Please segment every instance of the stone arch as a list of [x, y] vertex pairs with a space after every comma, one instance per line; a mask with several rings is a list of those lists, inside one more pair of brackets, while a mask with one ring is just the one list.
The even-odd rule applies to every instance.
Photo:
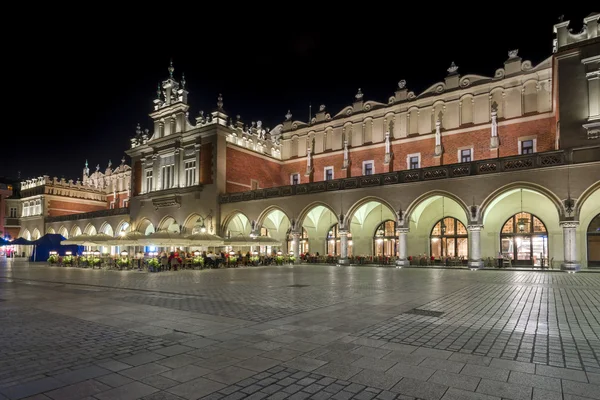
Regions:
[[266, 208], [259, 216], [257, 220], [257, 225], [262, 226], [264, 222], [264, 221], [272, 211], [277, 210], [284, 214], [288, 219], [289, 221], [290, 219], [288, 214], [281, 207], [273, 205], [271, 205]]
[[468, 208], [464, 201], [453, 193], [441, 190], [435, 190], [426, 193], [418, 197], [408, 206], [407, 210], [399, 221], [402, 227], [411, 229], [407, 239], [407, 243], [409, 256], [417, 257], [424, 254], [427, 255], [431, 254], [432, 246], [432, 238], [431, 233], [435, 225], [443, 219], [457, 219], [465, 226], [469, 225], [470, 219]]
[[[213, 220], [213, 216], [208, 214], [204, 216], [198, 213], [191, 213], [184, 221], [183, 226], [182, 224], [184, 233], [189, 234], [197, 233], [199, 232], [198, 228], [200, 227], [202, 222], [202, 218], [204, 218], [204, 223], [207, 233], [214, 234], [215, 232], [215, 228]], [[194, 231], [198, 230], [198, 232]]]
[[452, 200], [457, 203], [464, 212], [467, 222], [471, 221], [470, 220], [470, 215], [469, 208], [465, 202], [461, 198], [454, 194], [450, 192], [439, 190], [434, 190], [423, 194], [411, 202], [404, 214], [404, 219], [408, 221], [412, 216], [416, 209], [424, 202], [436, 197], [443, 197], [448, 198]]
[[21, 237], [27, 240], [31, 240], [31, 234], [28, 229], [25, 229], [22, 233]]
[[114, 230], [111, 224], [105, 221], [101, 226], [99, 230], [99, 233], [103, 233], [112, 237], [113, 236], [115, 235]]
[[[579, 221], [577, 240], [578, 246], [578, 260], [581, 260], [582, 267], [590, 267], [589, 259], [590, 253], [590, 243], [588, 240], [588, 229], [593, 220], [600, 214], [600, 186], [596, 183], [586, 190], [579, 198], [576, 203], [576, 215], [575, 219]], [[595, 235], [593, 239], [596, 239]]]
[[115, 231], [115, 236], [120, 235], [121, 235], [121, 232], [125, 232], [125, 233], [129, 232], [131, 227], [129, 222], [125, 220], [123, 220], [118, 223], [116, 233]]
[[277, 206], [269, 206], [261, 213], [257, 221], [257, 225], [261, 228], [261, 232], [264, 229], [268, 231], [269, 236], [282, 242], [282, 243], [286, 243], [289, 239], [288, 235], [291, 230], [291, 221], [287, 213]]
[[521, 189], [523, 189], [538, 193], [549, 200], [553, 203], [560, 219], [564, 214], [564, 208], [562, 202], [559, 197], [550, 190], [540, 185], [529, 182], [519, 181], [502, 186], [487, 196], [481, 204], [479, 208], [478, 217], [480, 221], [485, 222], [485, 218], [489, 208], [498, 202], [502, 197]]
[[97, 234], [97, 230], [95, 226], [92, 224], [90, 223], [89, 222], [83, 232], [87, 235], [93, 235]]
[[297, 222], [297, 230], [301, 227], [306, 230], [308, 237], [308, 241], [311, 253], [327, 254], [326, 240], [328, 236], [328, 233], [332, 226], [337, 225], [339, 221], [336, 211], [328, 203], [317, 201], [311, 203], [304, 208], [299, 215]]
[[303, 225], [304, 221], [307, 216], [312, 210], [318, 206], [320, 206], [324, 207], [330, 211], [335, 215], [337, 220], [337, 215], [336, 211], [328, 204], [324, 202], [320, 201], [315, 201], [306, 206], [300, 213], [298, 217], [297, 222], [299, 225]]
[[503, 235], [503, 229], [508, 219], [520, 213], [528, 213], [533, 215], [543, 223], [547, 232], [547, 238], [544, 243], [549, 258], [554, 260], [554, 264], [560, 263], [563, 258], [563, 233], [559, 223], [563, 219], [564, 213], [562, 212], [563, 206], [559, 198], [553, 193], [544, 187], [526, 182], [515, 182], [497, 189], [484, 199], [477, 219], [483, 226], [481, 237], [481, 248], [483, 258], [492, 257], [497, 257], [500, 252], [504, 252]]
[[387, 207], [394, 217], [395, 221], [397, 214], [397, 212], [391, 204], [386, 200], [379, 197], [373, 196], [368, 196], [359, 200], [352, 205], [344, 217], [345, 221], [351, 221], [357, 211], [364, 205], [371, 202], [377, 202], [382, 204]]
[[600, 190], [600, 179], [586, 189], [578, 198], [575, 203], [575, 219], [578, 220], [580, 216], [582, 207], [586, 202], [589, 198], [591, 196], [598, 190]]
[[32, 239], [30, 240], [36, 240], [40, 238], [41, 236], [40, 232], [38, 228], [35, 228], [33, 231], [32, 236], [31, 234]]
[[146, 235], [152, 233], [156, 231], [156, 229], [153, 223], [147, 218], [142, 218], [136, 225], [136, 227], [137, 231], [141, 233]]
[[[251, 231], [251, 221], [245, 213], [240, 210], [234, 210], [227, 215], [223, 222], [221, 231], [223, 237], [227, 237], [229, 231], [236, 235], [240, 234], [245, 235], [249, 235]], [[231, 232], [230, 225], [234, 224], [234, 230]]]
[[75, 237], [81, 235], [82, 233], [81, 228], [77, 225], [73, 225], [71, 229], [70, 234], [71, 237]]
[[54, 234], [56, 233], [53, 227], [48, 227], [46, 233], [49, 234]]
[[175, 218], [170, 215], [167, 215], [162, 218], [157, 227], [157, 231], [165, 231], [169, 230], [170, 231], [174, 231], [174, 225], [177, 225], [177, 222]]
[[69, 233], [64, 225], [60, 227], [58, 231], [58, 234], [62, 235], [65, 239], [69, 239]]

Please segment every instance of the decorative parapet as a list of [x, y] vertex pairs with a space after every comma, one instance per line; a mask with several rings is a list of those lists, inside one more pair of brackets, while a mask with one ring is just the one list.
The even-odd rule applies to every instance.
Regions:
[[80, 181], [66, 180], [63, 178], [59, 179], [55, 177], [51, 179], [46, 175], [40, 177], [26, 180], [21, 182], [21, 198], [44, 194], [101, 201], [105, 201], [106, 195], [102, 189], [92, 187], [84, 184]]
[[281, 159], [281, 125], [272, 130], [263, 127], [260, 120], [256, 122], [252, 121], [250, 126], [243, 124], [238, 114], [235, 124], [230, 119], [229, 126], [231, 131], [226, 138], [228, 142], [232, 143], [244, 148], [279, 159]]
[[555, 53], [561, 49], [561, 48], [587, 40], [600, 37], [600, 26], [599, 28], [600, 13], [594, 12], [583, 19], [583, 24], [579, 32], [575, 32], [570, 26], [570, 21], [564, 21], [562, 17], [560, 18], [558, 23], [554, 25], [554, 32], [556, 36], [553, 45], [553, 52]]
[[[371, 175], [302, 184], [268, 188], [251, 191], [222, 194], [219, 199], [220, 203], [230, 203], [314, 193], [400, 184], [460, 177], [527, 170], [568, 164], [577, 162], [564, 150], [555, 151], [510, 157], [498, 159], [492, 159], [456, 164], [407, 170]], [[584, 156], [585, 162], [600, 161], [600, 146], [591, 148], [582, 148], [588, 155]], [[589, 159], [589, 154], [595, 154], [594, 159]]]
[[129, 207], [122, 208], [108, 209], [89, 212], [50, 217], [46, 217], [45, 220], [46, 223], [60, 222], [65, 221], [82, 220], [120, 215], [129, 215]]

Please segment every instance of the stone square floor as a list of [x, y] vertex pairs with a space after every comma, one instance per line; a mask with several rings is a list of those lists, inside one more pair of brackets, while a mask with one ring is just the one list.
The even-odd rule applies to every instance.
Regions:
[[600, 274], [514, 271], [484, 271], [318, 266], [314, 265], [152, 273], [64, 268], [0, 261], [0, 400], [140, 399], [289, 400], [496, 399], [600, 399]]

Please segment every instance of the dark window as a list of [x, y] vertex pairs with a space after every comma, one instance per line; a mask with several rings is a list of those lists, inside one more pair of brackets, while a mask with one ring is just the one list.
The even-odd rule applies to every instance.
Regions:
[[418, 169], [419, 167], [419, 157], [417, 156], [411, 156], [409, 162], [409, 168], [412, 169]]
[[526, 140], [521, 142], [521, 154], [532, 154], [534, 151], [533, 144], [533, 140]]
[[370, 162], [364, 164], [364, 175], [372, 175], [373, 173], [373, 164]]
[[461, 162], [463, 163], [470, 162], [472, 161], [471, 156], [471, 149], [463, 149], [465, 150], [461, 150]]
[[293, 174], [292, 177], [292, 185], [298, 185], [299, 183], [299, 174]]
[[325, 180], [330, 181], [328, 180], [333, 180], [333, 169], [331, 168], [327, 168], [325, 171]]

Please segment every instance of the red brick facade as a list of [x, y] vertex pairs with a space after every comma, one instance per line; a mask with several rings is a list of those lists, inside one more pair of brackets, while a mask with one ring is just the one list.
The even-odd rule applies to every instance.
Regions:
[[212, 148], [212, 144], [208, 143], [201, 147], [200, 162], [200, 183], [205, 184], [212, 184], [213, 182], [212, 176], [213, 176], [212, 169], [213, 161], [212, 157], [213, 153]]
[[142, 191], [142, 181], [143, 177], [142, 172], [143, 170], [141, 161], [137, 160], [139, 161], [136, 161], [132, 172], [132, 178], [134, 183], [133, 186], [133, 196], [135, 196], [139, 195]]
[[47, 215], [51, 217], [65, 215], [89, 212], [101, 210], [108, 208], [106, 204], [100, 204], [96, 205], [90, 204], [86, 204], [79, 201], [79, 199], [72, 199], [72, 201], [62, 200], [57, 200], [51, 199], [49, 203]]
[[[420, 168], [460, 162], [458, 154], [459, 149], [472, 148], [472, 160], [481, 160], [496, 156], [490, 149], [490, 124], [484, 124], [481, 128], [455, 134], [451, 131], [446, 132], [442, 131], [442, 143], [444, 151], [441, 157], [434, 157], [435, 139], [432, 134], [426, 138], [414, 137], [392, 140], [391, 147], [393, 155], [391, 164], [384, 165], [385, 149], [382, 143], [349, 150], [350, 166], [349, 170], [342, 170], [343, 156], [342, 151], [316, 154], [313, 158], [313, 172], [312, 177], [305, 176], [306, 168], [306, 157], [286, 161], [270, 160], [265, 156], [254, 155], [250, 150], [238, 149], [237, 146], [228, 144], [227, 153], [227, 192], [238, 192], [252, 190], [252, 180], [258, 181], [258, 188], [264, 188], [289, 185], [291, 173], [300, 173], [300, 183], [308, 183], [310, 178], [315, 182], [324, 180], [324, 167], [334, 166], [334, 179], [363, 175], [363, 161], [373, 161], [375, 174], [407, 169], [407, 158], [409, 154], [420, 154]], [[555, 149], [556, 128], [556, 120], [554, 116], [545, 117], [502, 126], [503, 119], [499, 120], [498, 134], [500, 143], [498, 157], [519, 155], [519, 138], [536, 138], [536, 152], [550, 151]]]

